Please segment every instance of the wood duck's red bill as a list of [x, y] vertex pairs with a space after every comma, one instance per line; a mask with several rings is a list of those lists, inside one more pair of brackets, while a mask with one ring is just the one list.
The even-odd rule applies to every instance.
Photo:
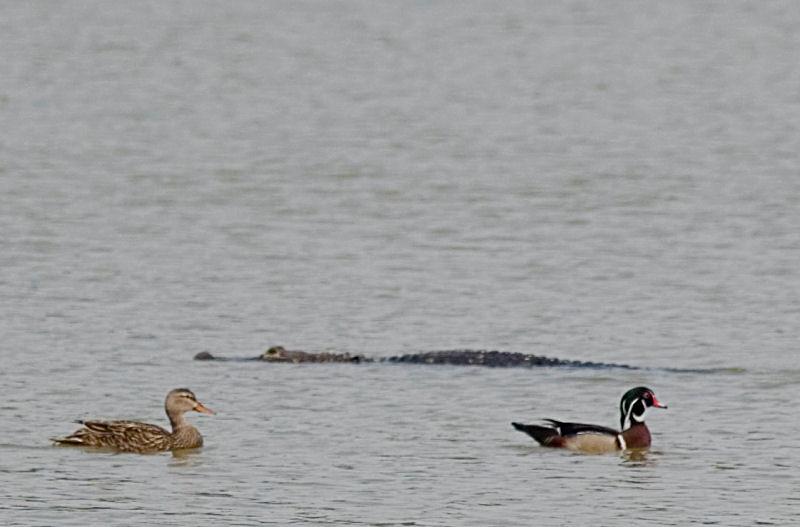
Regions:
[[666, 409], [669, 407], [667, 405], [662, 403], [656, 398], [655, 394], [652, 394], [652, 404], [654, 407]]

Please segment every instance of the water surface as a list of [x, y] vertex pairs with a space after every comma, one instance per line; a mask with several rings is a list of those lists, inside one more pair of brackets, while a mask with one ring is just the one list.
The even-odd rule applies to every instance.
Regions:
[[[798, 513], [796, 386], [797, 321], [800, 310], [800, 218], [798, 57], [800, 10], [792, 2], [753, 3], [414, 2], [60, 3], [6, 3], [0, 10], [0, 324], [3, 367], [0, 373], [0, 523], [7, 525], [511, 525], [555, 525], [791, 524]], [[164, 424], [163, 396], [177, 386], [188, 386], [219, 415], [193, 417], [208, 446], [189, 455], [117, 455], [51, 447], [46, 438], [70, 432], [80, 418], [136, 418]], [[193, 362], [195, 352], [253, 357], [277, 343], [293, 349], [386, 355], [450, 348], [494, 349], [653, 367], [645, 370], [491, 369], [372, 364], [308, 366]], [[539, 449], [508, 423], [550, 417], [615, 425], [620, 394], [639, 383], [652, 387], [671, 409], [649, 415], [655, 446], [645, 457], [581, 456]], [[669, 372], [675, 368], [735, 368], [717, 373]]]

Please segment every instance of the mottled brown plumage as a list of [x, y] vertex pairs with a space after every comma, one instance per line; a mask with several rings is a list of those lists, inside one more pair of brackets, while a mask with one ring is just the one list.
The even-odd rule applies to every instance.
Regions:
[[185, 412], [192, 411], [209, 414], [214, 413], [198, 401], [191, 390], [182, 388], [170, 391], [165, 400], [165, 410], [169, 418], [172, 428], [171, 432], [159, 426], [140, 422], [119, 420], [111, 421], [78, 421], [84, 426], [67, 437], [52, 439], [58, 444], [72, 446], [80, 446], [112, 449], [117, 451], [142, 453], [197, 448], [204, 444], [200, 432], [184, 418]]

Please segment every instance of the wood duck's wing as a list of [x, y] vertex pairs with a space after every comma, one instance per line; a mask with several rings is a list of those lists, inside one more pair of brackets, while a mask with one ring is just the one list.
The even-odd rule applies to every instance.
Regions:
[[560, 436], [570, 436], [587, 433], [611, 435], [616, 437], [619, 433], [618, 431], [611, 428], [598, 425], [581, 423], [562, 422], [552, 419], [543, 419], [552, 425], [558, 432]]

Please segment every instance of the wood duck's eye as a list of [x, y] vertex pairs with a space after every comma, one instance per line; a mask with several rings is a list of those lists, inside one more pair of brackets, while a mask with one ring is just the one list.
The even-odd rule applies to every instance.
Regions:
[[651, 392], [645, 392], [643, 395], [644, 398], [650, 400], [652, 396]]

